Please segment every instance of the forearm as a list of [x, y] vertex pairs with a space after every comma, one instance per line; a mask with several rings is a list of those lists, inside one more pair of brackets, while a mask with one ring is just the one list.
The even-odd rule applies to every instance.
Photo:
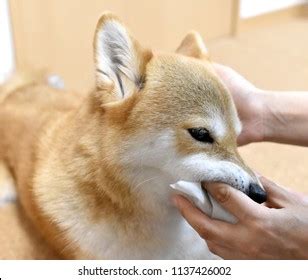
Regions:
[[262, 113], [263, 123], [263, 140], [266, 141], [308, 146], [308, 92], [281, 92], [261, 91], [259, 92], [263, 105]]

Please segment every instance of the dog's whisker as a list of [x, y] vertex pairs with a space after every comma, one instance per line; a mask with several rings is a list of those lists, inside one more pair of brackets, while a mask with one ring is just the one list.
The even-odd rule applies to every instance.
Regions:
[[157, 178], [159, 177], [157, 176], [150, 178], [143, 181], [136, 185], [133, 189], [133, 191], [136, 191], [144, 184]]

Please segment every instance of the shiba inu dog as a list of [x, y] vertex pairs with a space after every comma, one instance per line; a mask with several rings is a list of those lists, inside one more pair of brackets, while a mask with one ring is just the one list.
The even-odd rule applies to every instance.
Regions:
[[19, 81], [18, 87], [11, 83], [0, 104], [0, 159], [14, 179], [19, 199], [24, 210], [35, 226], [63, 258], [84, 259], [201, 259], [216, 258], [208, 249], [205, 243], [184, 220], [170, 202], [170, 197], [174, 191], [169, 185], [193, 188], [202, 182], [215, 181], [224, 182], [245, 193], [258, 202], [263, 202], [266, 196], [255, 175], [244, 163], [237, 151], [236, 139], [241, 130], [241, 125], [229, 92], [216, 75], [209, 60], [202, 38], [195, 32], [188, 34], [174, 54], [155, 53], [141, 46], [118, 19], [110, 13], [105, 13], [99, 20], [95, 34], [94, 48], [96, 88], [84, 98], [75, 93], [54, 89], [39, 82]]

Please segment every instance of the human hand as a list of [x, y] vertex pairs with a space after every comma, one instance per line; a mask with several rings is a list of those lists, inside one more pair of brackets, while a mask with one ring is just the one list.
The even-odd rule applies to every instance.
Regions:
[[242, 131], [238, 138], [238, 145], [244, 145], [253, 142], [257, 142], [262, 141], [264, 137], [263, 110], [262, 95], [260, 90], [259, 90], [242, 76], [235, 71], [229, 67], [215, 63], [214, 66], [216, 72], [230, 92], [232, 96], [234, 101], [240, 118], [242, 123], [243, 127]]
[[187, 199], [178, 195], [174, 197], [174, 202], [181, 212], [184, 217], [202, 238], [206, 240], [209, 248], [213, 253], [225, 259], [308, 259], [308, 200], [297, 194], [289, 191], [264, 178], [260, 178], [267, 192], [268, 200], [265, 205], [259, 205], [253, 201], [243, 193], [224, 184], [218, 183], [209, 184], [206, 188], [209, 193], [226, 209], [239, 219], [236, 224], [231, 224], [210, 218], [190, 203]]

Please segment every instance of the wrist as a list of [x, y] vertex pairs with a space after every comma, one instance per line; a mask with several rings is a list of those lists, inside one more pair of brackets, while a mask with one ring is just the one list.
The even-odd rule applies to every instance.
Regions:
[[269, 112], [266, 99], [267, 99], [266, 92], [258, 88], [254, 88], [249, 95], [248, 105], [250, 117], [249, 124], [249, 129], [247, 132], [248, 143], [259, 142], [265, 141], [268, 133], [266, 126], [266, 119], [268, 118]]
[[255, 95], [256, 97], [255, 105], [257, 114], [259, 119], [259, 125], [258, 138], [256, 142], [267, 141], [271, 141], [272, 138], [274, 134], [274, 128], [275, 118], [273, 112], [273, 105], [272, 107], [274, 97], [273, 94], [272, 94], [267, 91], [260, 89], [256, 89]]
[[[279, 93], [272, 91], [259, 90], [260, 99], [261, 107], [263, 139], [262, 141], [277, 142], [283, 142], [285, 137], [284, 132], [289, 125], [290, 121], [290, 114], [286, 109], [285, 105], [287, 101], [282, 93]], [[282, 105], [281, 102], [282, 98], [284, 101]]]
[[281, 92], [258, 90], [257, 94], [260, 106], [259, 110], [261, 127], [262, 141], [266, 141], [283, 143], [307, 146], [308, 144], [307, 122], [308, 116], [308, 94], [304, 92]]

